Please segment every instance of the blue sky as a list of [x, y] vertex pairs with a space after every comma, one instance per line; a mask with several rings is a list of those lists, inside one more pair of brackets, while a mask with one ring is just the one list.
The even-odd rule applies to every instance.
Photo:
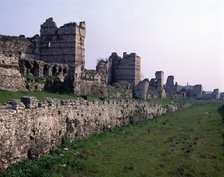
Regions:
[[224, 92], [224, 0], [40, 0], [36, 1], [28, 0], [2, 0], [0, 8], [0, 34], [15, 35], [25, 34], [27, 36], [32, 36], [39, 33], [40, 26], [48, 17], [53, 17], [58, 26], [68, 22], [73, 22], [86, 21], [87, 33], [85, 44], [86, 48], [86, 68], [94, 68], [98, 59], [103, 58], [108, 58], [112, 52], [117, 52], [120, 56], [124, 52], [135, 52], [142, 58], [142, 77], [152, 78], [157, 70], [163, 70], [165, 73], [165, 80], [168, 75], [174, 75], [175, 79], [179, 84], [184, 85], [188, 82], [190, 84], [202, 84], [205, 90], [212, 90], [219, 87]]

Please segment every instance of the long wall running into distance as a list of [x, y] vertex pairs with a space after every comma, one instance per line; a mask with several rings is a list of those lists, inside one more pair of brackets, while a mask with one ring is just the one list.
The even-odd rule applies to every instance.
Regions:
[[170, 105], [164, 106], [158, 105], [154, 105], [138, 100], [119, 100], [89, 101], [81, 99], [79, 100], [59, 100], [46, 98], [45, 100], [39, 101], [32, 97], [24, 97], [19, 100], [14, 100], [0, 106], [0, 137], [1, 141], [0, 148], [0, 170], [7, 168], [11, 164], [22, 159], [25, 159], [30, 149], [35, 149], [36, 153], [40, 155], [41, 154], [48, 153], [51, 148], [61, 143], [61, 139], [65, 134], [69, 135], [71, 139], [82, 138], [98, 132], [118, 126], [128, 124], [135, 120], [146, 119], [150, 119], [156, 116], [169, 111], [174, 111], [184, 106], [178, 105]]

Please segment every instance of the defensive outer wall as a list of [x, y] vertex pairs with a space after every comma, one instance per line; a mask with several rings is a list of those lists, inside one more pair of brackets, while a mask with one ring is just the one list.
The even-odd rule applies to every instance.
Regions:
[[33, 97], [24, 97], [19, 100], [13, 100], [4, 105], [0, 105], [0, 137], [1, 141], [0, 148], [0, 171], [6, 168], [10, 165], [22, 159], [27, 159], [30, 149], [35, 149], [36, 156], [47, 153], [54, 147], [61, 144], [62, 137], [66, 134], [72, 139], [82, 138], [98, 132], [112, 128], [116, 126], [125, 125], [130, 123], [134, 120], [149, 119], [167, 112], [175, 111], [188, 105], [170, 105], [164, 106], [156, 104], [150, 104], [146, 102], [138, 100], [102, 100], [90, 101], [81, 99], [75, 100], [61, 100], [46, 98], [45, 100], [39, 101]]

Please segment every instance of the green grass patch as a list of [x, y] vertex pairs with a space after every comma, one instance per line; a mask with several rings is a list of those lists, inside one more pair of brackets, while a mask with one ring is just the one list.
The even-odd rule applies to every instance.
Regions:
[[35, 97], [39, 100], [41, 100], [45, 98], [46, 97], [62, 99], [73, 99], [78, 97], [74, 97], [74, 95], [67, 93], [60, 94], [58, 93], [53, 93], [45, 91], [32, 92], [28, 91], [20, 91], [14, 92], [3, 90], [0, 89], [0, 103], [4, 103], [11, 99], [19, 99], [23, 96], [33, 96]]
[[116, 128], [107, 133], [101, 133], [82, 140], [78, 140], [72, 143], [67, 144], [68, 149], [58, 148], [54, 150], [48, 155], [35, 160], [26, 160], [14, 165], [7, 169], [4, 173], [0, 174], [0, 177], [54, 177], [74, 177], [78, 176], [111, 177], [141, 177], [139, 176], [156, 177], [223, 177], [224, 171], [224, 124], [223, 120], [224, 116], [224, 107], [219, 103], [206, 103], [193, 106], [187, 109], [165, 114], [152, 120], [138, 122], [132, 125]]
[[152, 98], [147, 101], [152, 104], [157, 104], [166, 105], [174, 103], [195, 103], [195, 100], [192, 98], [170, 98], [168, 97], [163, 99], [159, 98]]
[[[37, 98], [38, 100], [42, 100], [46, 97], [52, 98], [63, 99], [73, 99], [82, 98], [82, 96], [75, 96], [71, 93], [58, 93], [47, 91], [38, 91], [34, 92], [30, 91], [21, 91], [13, 92], [5, 90], [0, 89], [0, 103], [5, 103], [9, 100], [14, 99], [19, 99], [23, 96], [33, 96]], [[91, 100], [97, 100], [102, 98], [99, 96], [93, 95], [89, 95], [84, 97], [86, 98], [84, 99]]]

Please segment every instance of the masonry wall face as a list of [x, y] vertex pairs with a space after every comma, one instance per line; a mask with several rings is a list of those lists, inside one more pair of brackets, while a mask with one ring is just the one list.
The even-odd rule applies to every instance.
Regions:
[[1, 36], [0, 34], [0, 53], [4, 53], [18, 55], [18, 56], [22, 53], [31, 53], [31, 50], [33, 50], [31, 41], [30, 41], [27, 39], [20, 37], [5, 36]]
[[[101, 61], [97, 64], [95, 72], [85, 69], [85, 53], [84, 42], [86, 34], [86, 29], [85, 22], [75, 23], [68, 23], [58, 28], [52, 17], [48, 19], [41, 25], [40, 34], [30, 38], [26, 38], [23, 36], [18, 37], [2, 36], [0, 34], [0, 55], [5, 55], [6, 57], [0, 56], [1, 63], [0, 64], [0, 88], [11, 90], [22, 90], [26, 89], [34, 91], [39, 91], [45, 88], [56, 87], [60, 89], [64, 88], [68, 91], [73, 91], [74, 94], [79, 95], [88, 95], [95, 94], [103, 96], [107, 96], [107, 86], [120, 81], [126, 81], [135, 86], [140, 82], [140, 58], [134, 53], [128, 54], [124, 53], [122, 58], [113, 53], [110, 61]], [[11, 61], [14, 55], [18, 61], [11, 64], [4, 64], [5, 60]], [[57, 81], [50, 83], [49, 81], [53, 80]], [[129, 93], [124, 97], [131, 95]], [[113, 96], [118, 95], [116, 92]]]
[[25, 88], [25, 81], [22, 77], [20, 71], [19, 65], [19, 61], [17, 57], [13, 55], [7, 56], [3, 54], [0, 54], [0, 88], [3, 89], [13, 91], [20, 90], [24, 90]]
[[136, 86], [140, 81], [140, 67], [141, 63], [140, 62], [140, 57], [138, 56], [134, 53], [128, 54], [124, 53], [123, 56], [123, 58], [119, 57], [116, 53], [112, 53], [111, 57], [110, 55], [110, 59], [112, 62], [112, 82], [115, 82], [126, 81], [130, 83], [134, 86]]
[[166, 93], [170, 96], [171, 96], [175, 95], [176, 91], [176, 89], [174, 83], [174, 76], [168, 76], [167, 79], [166, 83], [166, 87], [165, 90], [166, 88]]
[[140, 69], [141, 68], [136, 65], [137, 61], [136, 62], [135, 58], [132, 58], [128, 59], [122, 59], [118, 65], [114, 67], [114, 78], [115, 82], [123, 81], [127, 81], [134, 85], [138, 85], [136, 84], [140, 81], [139, 77]]
[[53, 20], [52, 18], [48, 18], [45, 23], [41, 25], [39, 44], [39, 50], [40, 60], [42, 60], [48, 63], [56, 63], [72, 65], [83, 65], [83, 67], [85, 62], [84, 45], [84, 41], [86, 33], [85, 30], [85, 24], [84, 22], [80, 22], [79, 26], [75, 23], [69, 23], [64, 25], [59, 28], [57, 28], [56, 24]]
[[70, 136], [73, 139], [86, 137], [94, 133], [120, 125], [129, 124], [133, 116], [136, 120], [143, 119], [149, 119], [168, 111], [174, 111], [182, 107], [181, 106], [173, 105], [166, 106], [156, 105], [151, 105], [146, 102], [135, 100], [114, 100], [96, 101], [74, 100], [64, 100], [46, 99], [42, 101], [38, 101], [32, 97], [23, 97], [22, 101], [16, 100], [4, 105], [0, 105], [0, 137], [1, 141], [0, 148], [0, 169], [5, 169], [11, 164], [19, 160], [27, 158], [27, 154], [30, 148], [35, 148], [38, 154], [47, 153], [53, 147], [61, 143], [62, 136], [67, 132]]

